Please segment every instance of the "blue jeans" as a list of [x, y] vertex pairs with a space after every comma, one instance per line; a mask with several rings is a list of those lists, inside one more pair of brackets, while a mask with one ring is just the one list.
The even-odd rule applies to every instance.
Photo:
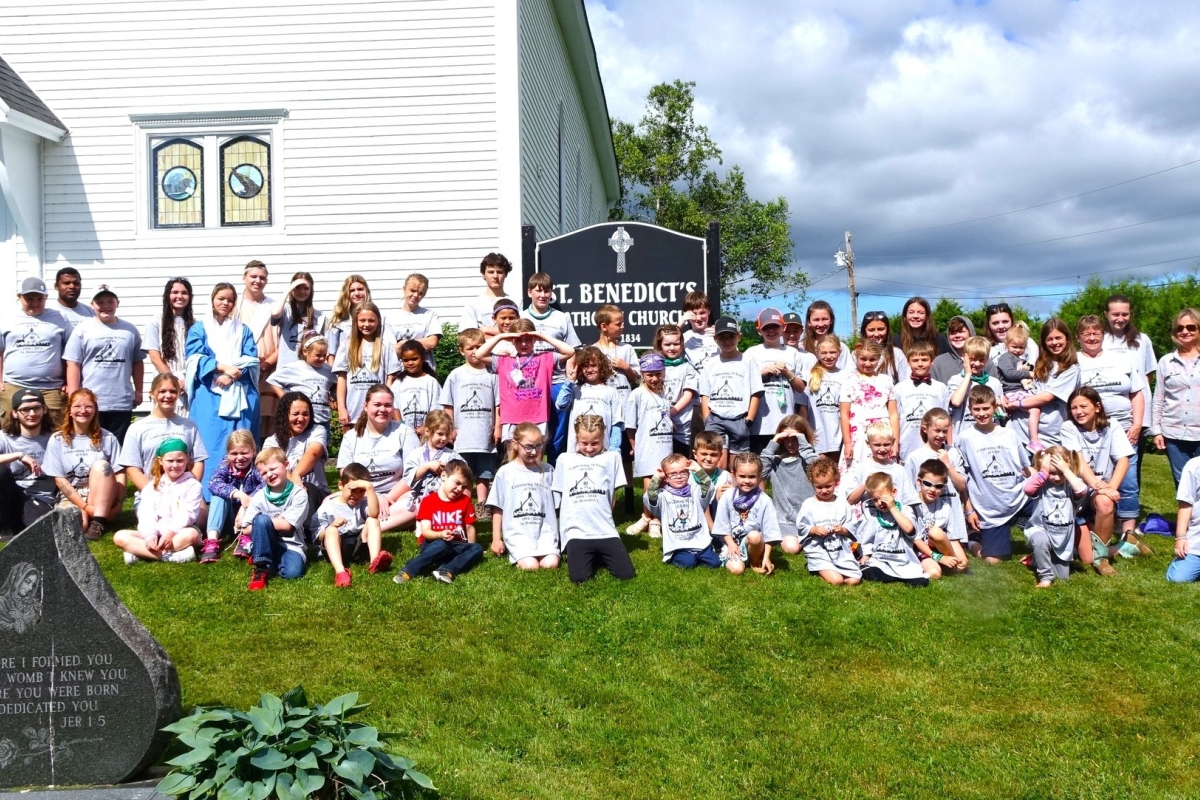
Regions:
[[1200, 441], [1178, 440], [1169, 438], [1165, 440], [1167, 456], [1171, 467], [1176, 487], [1179, 483], [1183, 469], [1187, 462], [1200, 454]]
[[214, 494], [211, 499], [207, 524], [207, 531], [217, 531], [220, 536], [224, 537], [228, 533], [232, 533], [232, 524], [237, 512], [235, 508], [231, 514], [232, 502]]
[[556, 461], [558, 455], [564, 452], [567, 443], [570, 412], [570, 407], [559, 410], [556, 405], [560, 395], [568, 385], [567, 382], [552, 384], [548, 430], [550, 437], [549, 455], [552, 464]]
[[720, 558], [710, 545], [709, 547], [701, 550], [678, 550], [672, 553], [668, 562], [675, 566], [687, 569], [703, 566], [713, 568], [719, 568], [721, 564]]
[[1118, 488], [1120, 498], [1116, 507], [1116, 515], [1119, 520], [1138, 519], [1140, 512], [1140, 489], [1138, 479], [1139, 454], [1136, 452], [1130, 457], [1128, 469]]
[[458, 541], [449, 542], [443, 539], [432, 539], [424, 542], [421, 546], [419, 554], [407, 562], [402, 571], [413, 578], [440, 567], [456, 577], [479, 563], [483, 560], [483, 546], [477, 543]]
[[301, 578], [305, 570], [305, 559], [301, 554], [288, 549], [279, 533], [275, 530], [271, 517], [260, 513], [253, 519], [251, 532], [252, 546], [251, 562], [257, 567], [265, 568], [285, 579]]
[[1166, 574], [1166, 578], [1169, 582], [1178, 583], [1197, 582], [1200, 578], [1200, 554], [1190, 553], [1182, 559], [1174, 558], [1169, 565]]

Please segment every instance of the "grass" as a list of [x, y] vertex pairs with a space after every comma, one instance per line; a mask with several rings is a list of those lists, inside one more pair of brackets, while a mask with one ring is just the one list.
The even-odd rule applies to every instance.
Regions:
[[[356, 690], [369, 702], [368, 721], [402, 735], [394, 746], [454, 798], [649, 798], [934, 797], [1188, 798], [1200, 795], [1200, 712], [1195, 701], [1198, 587], [1168, 585], [1163, 578], [1172, 543], [1152, 537], [1157, 555], [1119, 564], [1120, 577], [1105, 580], [1084, 571], [1050, 590], [1034, 591], [1032, 576], [1015, 561], [918, 590], [895, 586], [827, 587], [807, 574], [801, 557], [781, 558], [780, 573], [769, 579], [710, 571], [683, 572], [662, 564], [654, 541], [628, 539], [639, 577], [623, 584], [606, 576], [576, 588], [563, 572], [521, 574], [493, 557], [449, 587], [424, 578], [404, 587], [356, 568], [352, 589], [336, 590], [327, 563], [297, 581], [274, 580], [266, 592], [247, 593], [248, 568], [227, 556], [213, 566], [144, 564], [127, 568], [110, 542], [92, 547], [117, 592], [174, 657], [186, 706], [216, 703], [249, 706], [262, 691], [279, 692], [301, 682], [317, 700]], [[1174, 516], [1171, 481], [1164, 457], [1151, 456], [1145, 466], [1145, 508]], [[411, 534], [387, 541], [402, 562], [416, 550]]]

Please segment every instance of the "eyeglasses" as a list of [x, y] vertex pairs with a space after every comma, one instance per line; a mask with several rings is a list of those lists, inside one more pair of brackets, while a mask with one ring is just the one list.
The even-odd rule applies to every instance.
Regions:
[[16, 412], [22, 414], [30, 414], [36, 412], [44, 412], [43, 406], [36, 406], [22, 407], [15, 409]]
[[1007, 303], [999, 303], [995, 304], [989, 305], [986, 308], [986, 314], [989, 315], [999, 312], [1007, 313], [1011, 315], [1011, 309]]
[[888, 318], [885, 312], [879, 311], [872, 311], [866, 313], [863, 318], [863, 322], [880, 321], [887, 321]]
[[934, 483], [920, 478], [920, 482], [925, 488], [935, 489], [935, 488], [940, 490], [945, 488], [947, 484], [945, 483]]
[[518, 443], [525, 452], [531, 455], [536, 453], [544, 447], [544, 442], [540, 442], [532, 445], [523, 443]]
[[1196, 333], [1200, 328], [1197, 324], [1183, 324], [1176, 326], [1175, 333], [1183, 332]]
[[669, 479], [675, 479], [686, 478], [690, 474], [686, 471], [679, 471], [675, 472], [665, 473], [665, 477]]

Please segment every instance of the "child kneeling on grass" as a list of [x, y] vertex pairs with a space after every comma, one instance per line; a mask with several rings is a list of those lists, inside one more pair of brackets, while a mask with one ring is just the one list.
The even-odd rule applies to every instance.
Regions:
[[730, 470], [733, 475], [734, 489], [726, 492], [719, 501], [714, 519], [713, 536], [722, 538], [724, 543], [720, 555], [722, 562], [732, 574], [743, 574], [747, 562], [757, 574], [770, 575], [775, 570], [770, 558], [771, 543], [780, 541], [782, 536], [773, 502], [762, 488], [761, 462], [758, 455], [751, 453], [737, 453], [730, 457]]
[[571, 582], [580, 583], [593, 579], [600, 567], [608, 569], [615, 579], [626, 580], [635, 578], [635, 569], [615, 526], [613, 511], [616, 489], [628, 485], [619, 451], [605, 449], [605, 421], [598, 415], [586, 414], [574, 420], [575, 451], [561, 454], [555, 467], [552, 487], [559, 506], [560, 536]]
[[282, 449], [272, 447], [263, 449], [256, 457], [255, 465], [265, 485], [253, 495], [244, 511], [241, 533], [251, 536], [251, 561], [253, 569], [247, 590], [254, 591], [265, 589], [272, 571], [284, 579], [294, 579], [303, 576], [306, 564], [304, 526], [309, 511], [309, 495], [303, 488], [289, 479], [286, 455]]
[[433, 579], [449, 584], [460, 574], [469, 570], [483, 559], [483, 547], [476, 542], [475, 522], [476, 518], [472, 494], [475, 476], [464, 461], [452, 461], [445, 464], [437, 491], [425, 497], [417, 511], [419, 554], [409, 561], [395, 577], [394, 582], [402, 584], [431, 570]]
[[796, 526], [809, 571], [816, 574], [825, 582], [834, 585], [858, 585], [862, 579], [862, 569], [854, 552], [855, 539], [852, 532], [856, 525], [854, 511], [845, 499], [837, 496], [836, 490], [839, 476], [838, 464], [828, 456], [821, 456], [809, 467], [808, 474], [815, 495], [807, 498], [801, 503], [796, 519]]
[[928, 586], [930, 578], [922, 567], [914, 547], [915, 524], [895, 497], [896, 490], [892, 478], [887, 473], [877, 472], [867, 477], [865, 491], [869, 500], [864, 503], [864, 515], [858, 529], [858, 538], [863, 550], [863, 579], [886, 583], [899, 582], [914, 586]]
[[1086, 483], [1079, 477], [1080, 463], [1079, 455], [1060, 446], [1052, 446], [1038, 452], [1035, 457], [1036, 471], [1024, 483], [1024, 494], [1033, 499], [1029, 521], [1024, 532], [1032, 553], [1030, 565], [1037, 575], [1037, 588], [1048, 588], [1057, 580], [1068, 579], [1075, 543], [1076, 518], [1088, 493]]
[[644, 497], [644, 506], [647, 513], [661, 522], [663, 561], [684, 568], [705, 567], [720, 568], [721, 561], [713, 546], [707, 500], [712, 486], [711, 480], [700, 465], [681, 454], [672, 454], [663, 459], [660, 467], [650, 481]]
[[542, 461], [546, 438], [535, 423], [525, 422], [518, 424], [509, 443], [509, 460], [496, 472], [486, 504], [499, 511], [491, 516], [493, 531], [491, 549], [494, 555], [501, 556], [507, 551], [510, 562], [523, 570], [556, 569], [560, 563], [557, 520], [552, 487], [554, 467]]
[[176, 563], [192, 561], [195, 557], [194, 545], [200, 542], [201, 534], [195, 526], [204, 507], [200, 482], [189, 472], [191, 466], [187, 444], [179, 438], [168, 438], [157, 447], [150, 469], [151, 480], [142, 491], [137, 513], [138, 530], [121, 530], [114, 534], [113, 543], [123, 550], [125, 563], [130, 566], [141, 560], [158, 560]]
[[379, 501], [367, 468], [359, 463], [353, 462], [341, 470], [339, 481], [339, 491], [326, 497], [314, 516], [316, 537], [335, 572], [335, 587], [344, 588], [351, 586], [352, 578], [346, 564], [364, 555], [362, 545], [366, 544], [366, 554], [369, 559], [368, 572], [372, 574], [387, 570], [391, 565], [393, 558], [390, 552], [381, 549], [381, 530], [379, 522]]

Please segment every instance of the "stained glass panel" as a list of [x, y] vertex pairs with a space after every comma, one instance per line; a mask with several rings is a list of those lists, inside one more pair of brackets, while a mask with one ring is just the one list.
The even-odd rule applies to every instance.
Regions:
[[154, 210], [154, 227], [202, 227], [204, 223], [203, 192], [202, 147], [185, 139], [172, 139], [155, 147], [153, 151], [155, 205]]
[[270, 152], [269, 144], [259, 139], [247, 136], [234, 139], [221, 145], [222, 193], [222, 225], [269, 225], [271, 221]]

